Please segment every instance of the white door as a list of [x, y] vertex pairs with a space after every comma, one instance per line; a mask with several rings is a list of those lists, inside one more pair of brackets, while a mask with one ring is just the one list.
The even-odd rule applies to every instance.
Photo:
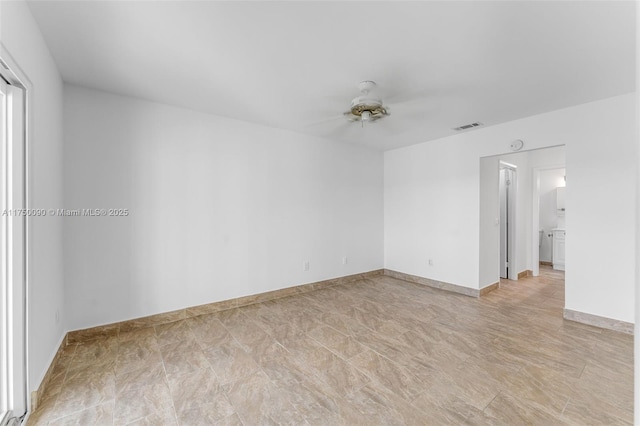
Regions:
[[26, 212], [25, 149], [25, 93], [21, 88], [8, 84], [0, 75], [0, 121], [3, 125], [0, 129], [1, 148], [0, 199], [2, 205], [0, 213], [0, 279], [1, 283], [0, 296], [1, 313], [0, 326], [0, 409], [2, 415], [20, 417], [24, 415], [27, 409], [26, 360], [25, 332], [26, 328]]

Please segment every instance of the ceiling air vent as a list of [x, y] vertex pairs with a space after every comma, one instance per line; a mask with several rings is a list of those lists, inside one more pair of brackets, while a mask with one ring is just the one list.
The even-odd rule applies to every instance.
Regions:
[[476, 122], [454, 128], [453, 130], [457, 131], [461, 131], [471, 129], [477, 127], [484, 125], [483, 124], [479, 122]]

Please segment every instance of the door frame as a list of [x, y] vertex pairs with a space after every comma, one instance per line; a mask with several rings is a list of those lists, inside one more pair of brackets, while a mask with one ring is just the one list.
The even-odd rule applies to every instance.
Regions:
[[[510, 185], [512, 189], [511, 193], [512, 197], [508, 197], [507, 206], [507, 214], [508, 228], [511, 232], [507, 231], [507, 255], [509, 266], [507, 270], [507, 279], [514, 280], [518, 280], [517, 261], [517, 252], [516, 248], [517, 241], [516, 237], [517, 233], [517, 219], [518, 179], [518, 173], [517, 166], [502, 160], [499, 160], [499, 177], [501, 169], [509, 169], [513, 172], [512, 181]], [[500, 239], [500, 244], [502, 244], [501, 237]], [[500, 265], [500, 270], [501, 272], [502, 265]]]
[[[30, 146], [32, 131], [32, 122], [31, 118], [33, 89], [33, 84], [6, 48], [0, 41], [0, 74], [12, 85], [20, 88], [24, 91], [22, 109], [22, 116], [24, 121], [22, 138], [23, 142], [21, 172], [22, 183], [21, 208], [28, 210], [30, 206]], [[22, 312], [16, 312], [14, 316], [21, 320], [22, 327], [19, 331], [22, 335], [21, 359], [13, 361], [22, 363], [23, 377], [23, 400], [21, 405], [24, 409], [25, 413], [12, 413], [17, 417], [22, 418], [31, 411], [31, 407], [29, 382], [30, 378], [29, 369], [29, 320], [30, 262], [30, 225], [28, 216], [24, 216], [24, 222], [21, 230], [22, 236], [21, 254], [22, 268], [22, 304], [17, 308]]]

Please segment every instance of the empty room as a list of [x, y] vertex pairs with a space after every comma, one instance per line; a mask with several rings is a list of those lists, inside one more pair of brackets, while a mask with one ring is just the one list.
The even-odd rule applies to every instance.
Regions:
[[640, 16], [634, 1], [116, 1], [0, 0], [1, 269], [0, 314], [0, 425], [620, 425], [634, 423], [634, 335], [639, 261], [639, 165], [636, 31]]

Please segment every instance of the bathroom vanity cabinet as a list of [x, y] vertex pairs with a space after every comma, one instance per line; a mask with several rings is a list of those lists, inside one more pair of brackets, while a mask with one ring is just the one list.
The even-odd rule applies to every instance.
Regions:
[[566, 232], [564, 228], [555, 228], [552, 230], [553, 234], [553, 255], [552, 257], [553, 269], [560, 270], [565, 270], [565, 250]]

